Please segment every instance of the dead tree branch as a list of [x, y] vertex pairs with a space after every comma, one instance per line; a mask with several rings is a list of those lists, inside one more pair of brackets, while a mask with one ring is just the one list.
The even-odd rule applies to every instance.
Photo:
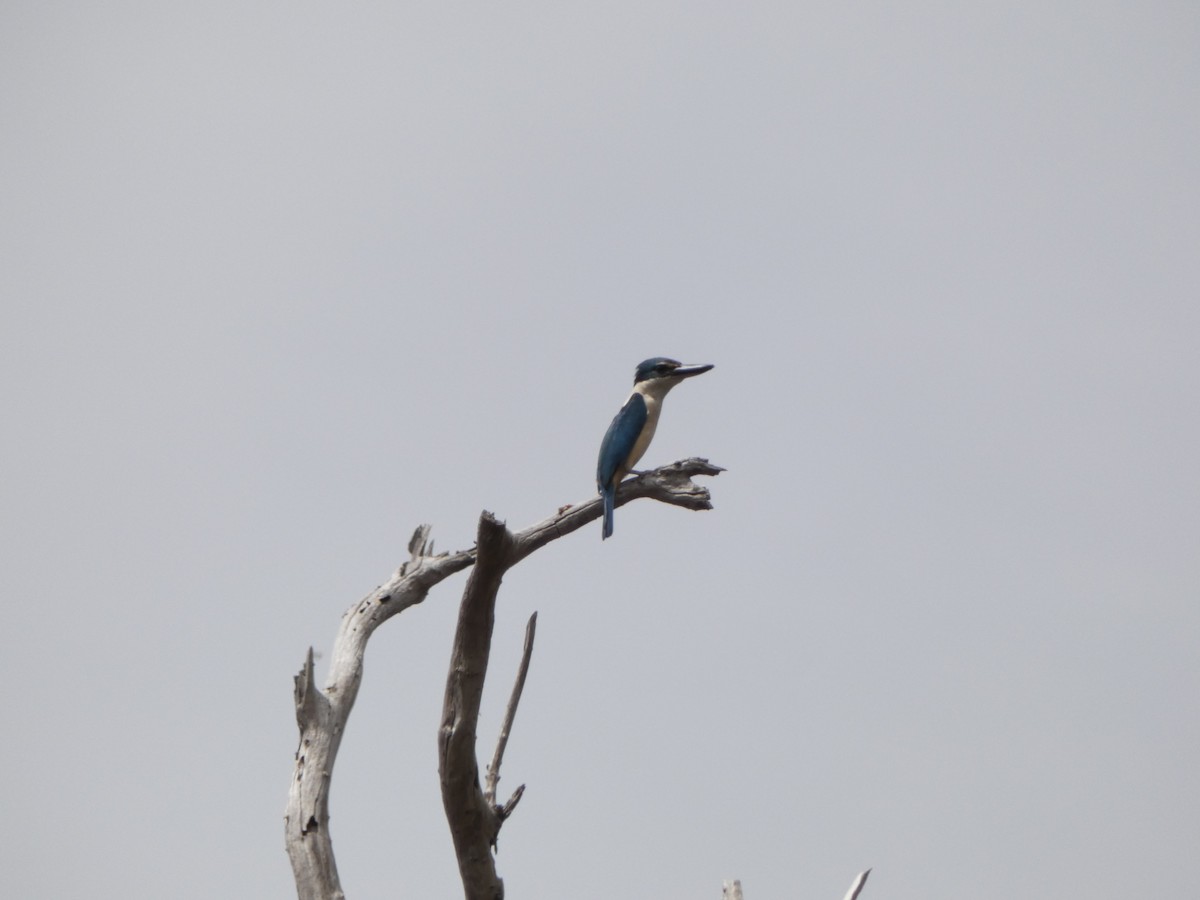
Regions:
[[[620, 507], [635, 499], [648, 498], [664, 503], [696, 511], [713, 509], [709, 489], [695, 483], [691, 479], [697, 476], [715, 476], [724, 470], [705, 459], [693, 457], [673, 463], [625, 480], [619, 487], [616, 496], [616, 506]], [[572, 532], [600, 517], [603, 512], [602, 502], [598, 496], [582, 504], [563, 507], [554, 515], [516, 534], [514, 552], [517, 562], [549, 542]]]
[[[502, 897], [502, 884], [496, 876], [490, 853], [500, 824], [520, 799], [522, 788], [501, 808], [488, 801], [480, 788], [473, 748], [478, 707], [490, 644], [496, 594], [503, 572], [547, 543], [574, 531], [603, 515], [599, 498], [566, 507], [547, 519], [513, 535], [488, 513], [481, 517], [477, 548], [435, 556], [427, 524], [417, 528], [409, 545], [410, 559], [385, 583], [345, 611], [333, 646], [325, 691], [316, 688], [311, 647], [295, 683], [295, 705], [300, 737], [285, 817], [285, 839], [300, 900], [339, 900], [343, 899], [328, 826], [330, 783], [341, 739], [361, 683], [366, 644], [376, 628], [400, 612], [423, 601], [433, 585], [475, 564], [465, 592], [446, 697], [446, 711], [438, 740], [442, 761], [444, 802], [451, 824], [468, 897]], [[716, 475], [724, 469], [692, 457], [626, 480], [617, 491], [617, 506], [642, 497], [697, 511], [712, 509], [708, 490], [691, 482], [694, 475]]]
[[328, 826], [330, 782], [341, 739], [361, 682], [366, 644], [374, 630], [386, 620], [423, 600], [433, 585], [474, 563], [475, 550], [434, 556], [427, 524], [415, 530], [409, 545], [410, 559], [385, 583], [345, 612], [335, 642], [325, 692], [315, 686], [312, 647], [308, 652], [304, 667], [295, 679], [295, 705], [300, 737], [285, 817], [285, 839], [300, 900], [339, 900], [343, 898]]
[[[517, 675], [497, 741], [492, 760], [488, 767], [484, 793], [487, 802], [495, 808], [496, 789], [500, 778], [499, 771], [526, 679], [530, 662], [536, 630], [537, 611], [534, 611], [527, 623], [522, 656]], [[512, 811], [524, 790], [524, 785], [521, 785], [507, 803], [500, 808], [502, 821]]]
[[496, 872], [492, 850], [497, 841], [501, 820], [481, 788], [475, 750], [477, 724], [489, 657], [496, 599], [502, 578], [511, 564], [513, 537], [506, 527], [489, 513], [481, 515], [478, 532], [478, 557], [463, 594], [446, 687], [439, 741], [439, 769], [445, 813], [450, 827], [467, 900], [503, 900], [503, 884]]
[[857, 876], [845, 896], [843, 900], [856, 900], [863, 888], [872, 869], [868, 868]]

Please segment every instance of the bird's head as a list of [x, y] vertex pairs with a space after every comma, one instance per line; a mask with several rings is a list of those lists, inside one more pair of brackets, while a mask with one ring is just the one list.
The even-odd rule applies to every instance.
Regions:
[[685, 378], [704, 373], [713, 368], [713, 364], [686, 365], [676, 360], [663, 357], [656, 357], [645, 360], [638, 365], [635, 372], [635, 385], [647, 382], [663, 381], [664, 386], [672, 386]]

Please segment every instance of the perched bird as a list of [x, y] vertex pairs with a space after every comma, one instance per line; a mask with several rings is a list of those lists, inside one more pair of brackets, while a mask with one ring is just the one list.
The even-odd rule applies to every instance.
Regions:
[[602, 540], [613, 533], [613, 514], [617, 487], [643, 456], [655, 433], [664, 397], [672, 387], [689, 377], [701, 374], [713, 368], [713, 364], [685, 365], [673, 359], [658, 357], [645, 360], [637, 366], [632, 393], [608, 428], [600, 448], [597, 471], [597, 484], [604, 503]]

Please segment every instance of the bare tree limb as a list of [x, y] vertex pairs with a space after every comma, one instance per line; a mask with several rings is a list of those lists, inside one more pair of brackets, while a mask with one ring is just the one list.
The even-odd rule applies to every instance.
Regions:
[[723, 900], [743, 900], [742, 890], [740, 880], [723, 881]]
[[[526, 654], [489, 774], [487, 791], [480, 789], [478, 767], [474, 752], [478, 714], [490, 648], [495, 603], [503, 573], [540, 547], [577, 529], [602, 515], [602, 504], [598, 498], [576, 507], [564, 507], [555, 515], [515, 535], [489, 513], [481, 515], [477, 542], [478, 558], [464, 591], [446, 690], [439, 746], [439, 773], [442, 781], [443, 803], [454, 841], [466, 900], [502, 900], [505, 891], [490, 850], [496, 846], [500, 826], [519, 801], [525, 788], [522, 784], [503, 808], [495, 806], [495, 783], [499, 777], [499, 765], [524, 678], [532, 642], [532, 624], [526, 640]], [[717, 475], [722, 469], [700, 459], [689, 459], [640, 475], [619, 485], [617, 505], [643, 496], [692, 509], [712, 509], [708, 491], [692, 482], [693, 475]]]
[[870, 868], [858, 874], [845, 896], [843, 900], [856, 900], [863, 888], [871, 871]]
[[[498, 737], [492, 760], [488, 767], [484, 793], [486, 801], [495, 808], [496, 789], [500, 778], [499, 771], [526, 679], [530, 662], [536, 630], [537, 612], [535, 611], [529, 618], [526, 629], [521, 661], [502, 725]], [[505, 818], [510, 814], [524, 789], [523, 784], [502, 809], [506, 809]]]
[[[616, 506], [622, 506], [635, 499], [649, 498], [668, 504], [696, 511], [712, 510], [710, 491], [690, 480], [697, 475], [714, 476], [725, 470], [705, 459], [693, 457], [673, 463], [625, 480], [617, 489]], [[564, 506], [554, 515], [517, 533], [515, 537], [515, 558], [519, 561], [549, 542], [572, 532], [601, 517], [603, 510], [602, 502], [598, 496], [581, 504]]]
[[302, 672], [295, 678], [295, 707], [300, 736], [285, 817], [285, 838], [300, 900], [340, 900], [344, 897], [339, 880], [328, 826], [330, 781], [344, 729], [360, 686], [366, 644], [373, 631], [386, 620], [423, 600], [431, 586], [474, 563], [474, 549], [451, 555], [433, 556], [428, 525], [417, 528], [409, 545], [410, 557], [389, 580], [345, 612], [336, 638], [325, 692], [315, 686], [312, 648], [308, 652]]
[[[344, 730], [361, 684], [366, 644], [376, 628], [395, 615], [423, 601], [431, 588], [442, 580], [476, 563], [476, 549], [435, 555], [427, 524], [416, 529], [408, 546], [410, 557], [390, 579], [345, 611], [334, 643], [324, 692], [316, 687], [311, 647], [301, 671], [295, 678], [295, 707], [300, 736], [285, 817], [285, 840], [300, 900], [341, 900], [344, 896], [339, 882], [328, 825], [330, 782]], [[692, 457], [626, 480], [618, 490], [617, 505], [645, 497], [692, 510], [712, 509], [709, 492], [691, 481], [695, 475], [716, 475], [724, 469]], [[505, 534], [502, 567], [493, 571], [494, 585], [484, 578], [474, 590], [494, 594], [504, 570], [551, 541], [572, 532], [603, 515], [599, 498], [564, 507], [555, 515], [514, 535], [492, 520]], [[487, 812], [475, 822], [485, 847], [491, 844], [498, 826], [520, 800], [521, 789], [502, 807], [486, 806]], [[490, 639], [492, 612], [472, 618], [472, 641], [464, 656], [479, 660], [478, 638]], [[483, 678], [464, 671], [460, 680], [461, 699], [469, 699], [475, 688], [473, 678]], [[478, 786], [477, 763], [472, 759], [474, 785]], [[462, 750], [453, 739], [446, 749]], [[486, 668], [487, 647], [481, 653]], [[478, 700], [475, 696], [475, 718], [478, 712]], [[474, 717], [470, 730], [473, 745]], [[480, 846], [477, 838], [469, 846]]]
[[494, 806], [488, 802], [481, 787], [475, 750], [479, 711], [489, 657], [496, 599], [503, 575], [511, 564], [513, 536], [504, 525], [486, 511], [480, 518], [477, 539], [477, 560], [466, 585], [460, 609], [445, 692], [442, 724], [439, 735], [439, 770], [444, 806], [451, 833], [467, 900], [503, 900], [503, 883], [496, 872], [493, 855], [501, 821]]

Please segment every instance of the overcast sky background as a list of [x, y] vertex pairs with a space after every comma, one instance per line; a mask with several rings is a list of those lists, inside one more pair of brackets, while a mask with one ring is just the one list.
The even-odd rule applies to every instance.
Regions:
[[[539, 610], [538, 644], [500, 788], [529, 787], [500, 838], [499, 868], [512, 898], [719, 898], [723, 878], [742, 878], [748, 900], [840, 898], [858, 870], [875, 867], [863, 900], [1195, 896], [1200, 809], [1200, 12], [1189, 2], [990, 4], [218, 2], [199, 4], [6, 2], [0, 17], [0, 294], [3, 300], [3, 710], [0, 896], [53, 897], [294, 897], [281, 824], [296, 741], [291, 680], [310, 644], [327, 655], [342, 611], [395, 570], [414, 526], [429, 521], [439, 549], [468, 548], [482, 508], [520, 528], [592, 495], [596, 448], [641, 359], [657, 354], [717, 366], [672, 393], [647, 466], [699, 454], [724, 467], [707, 514], [640, 501], [617, 511], [615, 538], [601, 544], [599, 523], [541, 550], [507, 577], [501, 596], [480, 754], [488, 757], [529, 612]], [[376, 633], [333, 783], [331, 829], [350, 900], [461, 894], [437, 787], [435, 737], [462, 574]]]

